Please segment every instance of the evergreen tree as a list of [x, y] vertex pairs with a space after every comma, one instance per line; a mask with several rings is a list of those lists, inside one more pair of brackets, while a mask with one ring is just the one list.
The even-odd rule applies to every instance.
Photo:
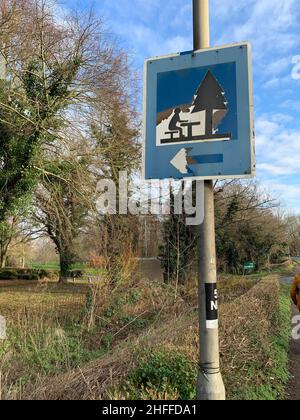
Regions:
[[174, 204], [175, 198], [173, 194], [172, 194], [170, 203], [171, 215], [163, 224], [163, 243], [160, 248], [160, 258], [162, 266], [164, 270], [164, 276], [165, 282], [174, 281], [180, 284], [184, 284], [187, 276], [194, 265], [197, 253], [197, 246], [196, 248], [197, 238], [196, 230], [194, 227], [186, 225], [186, 214], [176, 215], [174, 212]]
[[193, 104], [194, 108], [192, 113], [198, 113], [196, 112], [206, 111], [206, 119], [205, 134], [209, 136], [213, 136], [213, 110], [227, 110], [227, 104], [224, 92], [222, 88], [209, 69], [203, 81], [197, 90], [195, 99]]

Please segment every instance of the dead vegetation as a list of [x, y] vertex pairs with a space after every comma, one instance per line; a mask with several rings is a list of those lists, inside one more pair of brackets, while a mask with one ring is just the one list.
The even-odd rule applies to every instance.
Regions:
[[[221, 339], [222, 367], [227, 387], [230, 391], [230, 396], [239, 395], [239, 389], [246, 388], [248, 384], [260, 386], [261, 382], [259, 371], [271, 367], [274, 362], [269, 351], [271, 344], [271, 338], [276, 332], [276, 317], [279, 310], [280, 286], [277, 276], [270, 276], [258, 284], [247, 293], [236, 300], [221, 306], [220, 316], [221, 322]], [[252, 368], [257, 371], [251, 372]]]
[[[36, 374], [16, 391], [16, 387], [8, 387], [9, 376], [2, 368], [2, 398], [13, 399], [49, 399], [53, 400], [68, 399], [130, 399], [131, 397], [122, 385], [139, 364], [158, 351], [182, 355], [187, 358], [197, 372], [198, 346], [197, 309], [195, 288], [192, 284], [182, 291], [175, 302], [173, 287], [156, 283], [152, 284], [141, 282], [129, 288], [131, 297], [122, 301], [122, 311], [114, 313], [104, 331], [94, 330], [92, 335], [100, 335], [105, 339], [109, 330], [110, 348], [99, 357], [74, 369], [67, 369], [65, 364], [65, 373], [55, 375]], [[272, 275], [262, 279], [257, 285], [255, 280], [239, 278], [239, 283], [234, 278], [221, 281], [221, 294], [224, 299], [220, 309], [221, 315], [221, 342], [222, 368], [230, 399], [246, 398], [248, 386], [264, 386], [266, 378], [263, 374], [267, 369], [272, 372], [274, 361], [270, 349], [272, 345], [272, 338], [278, 328], [276, 315], [279, 309], [280, 288], [278, 276]], [[145, 391], [145, 397], [155, 399], [174, 398], [177, 394], [176, 388], [164, 392], [151, 388]], [[113, 306], [120, 296], [124, 296], [124, 290], [120, 289], [115, 295]], [[127, 315], [127, 323], [120, 323], [121, 313]], [[101, 340], [95, 338], [94, 345], [101, 346]], [[108, 300], [103, 307], [109, 308], [112, 302]], [[144, 320], [140, 326], [135, 320]], [[227, 300], [226, 290], [231, 290]], [[8, 352], [5, 357], [10, 357]]]

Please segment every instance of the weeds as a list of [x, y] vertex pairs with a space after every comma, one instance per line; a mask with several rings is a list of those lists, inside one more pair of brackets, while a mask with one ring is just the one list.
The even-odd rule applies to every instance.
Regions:
[[145, 355], [140, 362], [138, 367], [130, 373], [120, 388], [116, 391], [116, 395], [125, 395], [126, 399], [135, 400], [160, 399], [159, 396], [170, 397], [176, 395], [176, 399], [187, 400], [195, 399], [195, 389], [197, 369], [195, 365], [183, 354], [173, 351], [167, 351], [163, 348], [162, 350], [154, 352], [149, 355]]
[[[235, 312], [236, 322], [228, 320], [232, 326], [228, 326], [226, 315], [223, 323], [225, 343], [222, 339], [222, 351], [225, 356], [222, 363], [230, 399], [241, 400], [268, 400], [281, 399], [284, 395], [284, 388], [289, 378], [288, 367], [288, 355], [290, 328], [290, 301], [286, 288], [280, 288], [278, 280], [272, 276], [262, 282], [248, 294], [228, 306], [228, 310]], [[226, 308], [221, 308], [227, 312]]]
[[[192, 281], [183, 287], [179, 287], [177, 299], [174, 301], [174, 288], [170, 285], [131, 280], [112, 288], [101, 281], [93, 286], [93, 295], [89, 286], [62, 286], [57, 289], [50, 285], [23, 288], [23, 302], [33, 295], [39, 300], [39, 305], [33, 305], [32, 310], [24, 309], [17, 313], [5, 306], [9, 321], [9, 340], [0, 345], [1, 398], [74, 399], [190, 399], [194, 398], [198, 356], [198, 332], [196, 283]], [[286, 369], [289, 319], [289, 301], [287, 295], [280, 291], [278, 277], [269, 275], [260, 282], [255, 278], [221, 279], [221, 340], [222, 368], [230, 399], [272, 399], [281, 397], [288, 373]], [[14, 296], [11, 289], [0, 292], [0, 303]], [[20, 309], [21, 293], [18, 287], [18, 304]], [[81, 302], [79, 306], [74, 305], [74, 301]], [[93, 322], [89, 323], [92, 310]]]

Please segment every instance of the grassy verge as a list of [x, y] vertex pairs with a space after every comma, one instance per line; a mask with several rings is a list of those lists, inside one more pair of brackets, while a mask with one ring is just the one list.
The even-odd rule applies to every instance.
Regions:
[[[288, 367], [288, 356], [290, 325], [290, 304], [288, 292], [288, 288], [279, 286], [279, 277], [273, 275], [268, 277], [236, 299], [232, 299], [232, 291], [221, 308], [221, 340], [222, 368], [227, 389], [228, 399], [237, 400], [275, 400], [283, 398], [285, 386], [289, 378]], [[120, 399], [181, 399], [194, 399], [197, 368], [197, 356], [195, 343], [197, 332], [190, 326], [190, 331], [186, 333], [186, 340], [175, 339], [171, 345], [172, 339], [157, 349], [149, 349], [136, 357], [140, 362], [137, 367], [131, 370], [124, 381], [113, 392], [110, 397]], [[243, 285], [247, 289], [248, 281]], [[229, 284], [236, 281], [232, 278]]]
[[249, 400], [273, 400], [284, 399], [285, 393], [285, 387], [290, 377], [288, 369], [288, 355], [290, 338], [291, 320], [291, 305], [289, 297], [289, 291], [287, 286], [281, 286], [278, 308], [278, 312], [275, 312], [272, 324], [274, 331], [270, 338], [270, 346], [268, 351], [270, 363], [259, 367], [255, 363], [248, 366], [249, 379], [255, 379], [258, 373], [258, 368], [260, 368], [259, 377], [259, 384], [255, 385], [251, 384], [247, 384], [244, 389], [240, 389], [239, 397]]
[[[173, 286], [154, 282], [136, 281], [113, 291], [102, 285], [99, 290], [77, 285], [35, 285], [0, 289], [0, 306], [9, 323], [9, 340], [0, 349], [1, 394], [5, 398], [45, 399], [194, 399], [198, 357], [198, 332], [196, 283], [192, 282], [175, 291]], [[280, 289], [278, 275], [269, 276], [227, 277], [220, 279], [221, 311], [220, 337], [221, 341], [222, 367], [229, 399], [273, 399], [282, 397], [284, 384], [288, 377], [286, 366], [287, 360], [288, 332], [290, 325], [289, 300], [285, 289]]]

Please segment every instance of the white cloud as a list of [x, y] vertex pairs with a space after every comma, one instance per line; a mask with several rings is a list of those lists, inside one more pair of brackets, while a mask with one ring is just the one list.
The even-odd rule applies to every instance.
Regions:
[[269, 79], [266, 83], [265, 81], [264, 87], [268, 89], [273, 89], [279, 86], [281, 81], [280, 78], [277, 77]]
[[299, 174], [300, 160], [300, 131], [296, 129], [287, 129], [284, 121], [279, 114], [276, 118], [279, 119], [274, 123], [274, 118], [268, 119], [264, 117], [259, 119], [256, 124], [257, 138], [256, 144], [258, 159], [258, 171], [265, 174], [266, 177], [271, 176], [294, 176]]
[[294, 64], [294, 66], [292, 70], [292, 74], [291, 75], [292, 79], [296, 80], [300, 80], [300, 55], [297, 55], [292, 58], [292, 64]]
[[165, 37], [160, 33], [141, 23], [139, 24], [128, 24], [122, 30], [129, 40], [131, 44], [135, 46], [136, 52], [140, 55], [141, 51], [143, 51], [144, 57], [149, 57], [163, 55], [184, 51], [191, 49], [190, 41], [189, 37], [179, 36], [181, 35], [175, 36]]
[[272, 78], [268, 80], [264, 83], [264, 88], [269, 89], [281, 89], [290, 85], [290, 75], [286, 76], [281, 76]]
[[266, 117], [258, 118], [255, 124], [256, 126], [257, 137], [261, 136], [266, 137], [271, 137], [277, 133], [279, 131], [280, 127], [275, 118], [271, 118], [267, 119]]
[[160, 45], [161, 50], [162, 48], [166, 53], [170, 51], [175, 52], [179, 52], [186, 51], [191, 49], [190, 40], [189, 38], [181, 36], [177, 36], [165, 40], [161, 46]]
[[[217, 17], [224, 22], [223, 28], [218, 41], [220, 43], [225, 43], [246, 40], [251, 40], [254, 46], [254, 57], [263, 60], [262, 65], [262, 69], [269, 73], [270, 60], [276, 59], [276, 54], [282, 55], [282, 51], [286, 53], [298, 44], [299, 40], [299, 33], [297, 19], [299, 12], [299, 5], [298, 0], [265, 0], [253, 1], [213, 0], [212, 4], [215, 8], [219, 8], [219, 11], [215, 12]], [[281, 72], [282, 66], [287, 66], [285, 58], [280, 58], [270, 69], [276, 72], [278, 67]], [[271, 55], [266, 57], [267, 52]]]
[[300, 185], [296, 185], [275, 181], [277, 180], [268, 180], [263, 182], [267, 188], [275, 198], [280, 200], [280, 204], [290, 209], [300, 215]]
[[291, 115], [289, 115], [281, 113], [276, 113], [272, 114], [269, 114], [268, 116], [269, 120], [276, 123], [277, 123], [279, 120], [281, 124], [291, 123], [294, 119], [295, 118]]
[[286, 168], [281, 167], [283, 166], [278, 166], [274, 164], [268, 163], [258, 163], [257, 166], [257, 170], [260, 172], [264, 172], [270, 174], [268, 175], [277, 176], [282, 176], [286, 175]]
[[267, 66], [265, 70], [265, 73], [274, 76], [278, 75], [285, 71], [290, 65], [290, 57], [282, 57], [272, 62], [268, 65]]
[[248, 12], [253, 6], [257, 0], [242, 0], [238, 1], [234, 0], [212, 0], [211, 3], [211, 12], [218, 18], [222, 19], [229, 16], [234, 16], [241, 13], [242, 12], [248, 14]]
[[[120, 0], [116, 1], [106, 0], [102, 0], [102, 4], [100, 7], [111, 23], [113, 30], [120, 34], [129, 41], [130, 46], [133, 46], [139, 53], [143, 51], [145, 57], [149, 55], [149, 50], [152, 54], [167, 54], [178, 51], [192, 48], [192, 35], [185, 35], [192, 27], [192, 2], [183, 2], [180, 0], [174, 0], [171, 2], [166, 2], [162, 4], [160, 0]], [[143, 28], [146, 35], [144, 39], [134, 37], [138, 29]]]
[[298, 113], [300, 112], [300, 101], [291, 99], [288, 99], [281, 104], [283, 108], [289, 109], [288, 110], [289, 112], [294, 111]]

